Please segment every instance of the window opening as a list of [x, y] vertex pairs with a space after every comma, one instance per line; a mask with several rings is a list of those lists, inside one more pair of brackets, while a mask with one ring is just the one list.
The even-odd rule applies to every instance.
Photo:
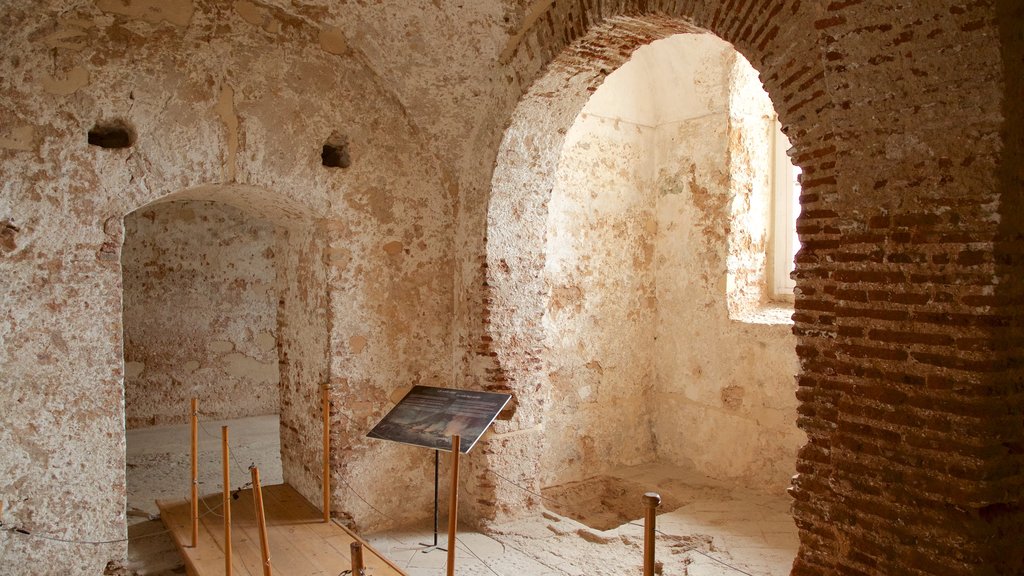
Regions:
[[799, 213], [799, 198], [801, 191], [799, 180], [801, 169], [793, 165], [787, 153], [791, 146], [789, 140], [781, 129], [781, 125], [776, 118], [774, 125], [773, 146], [773, 196], [774, 206], [772, 244], [771, 248], [772, 274], [771, 294], [774, 300], [792, 300], [795, 281], [790, 277], [795, 268], [795, 256], [800, 247], [796, 226], [796, 220]]

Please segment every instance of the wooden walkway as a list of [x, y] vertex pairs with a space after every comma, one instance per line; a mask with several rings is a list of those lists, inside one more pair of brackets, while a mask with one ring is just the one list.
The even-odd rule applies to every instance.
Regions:
[[[375, 576], [407, 576], [397, 566], [382, 557], [356, 535], [333, 522], [324, 523], [320, 510], [311, 504], [287, 483], [262, 487], [272, 570], [276, 576], [336, 576], [351, 568], [350, 545], [354, 540], [362, 543], [366, 573]], [[185, 560], [188, 573], [193, 576], [223, 575], [225, 571], [223, 517], [221, 513], [222, 495], [218, 493], [204, 498], [199, 504], [200, 521], [198, 547], [191, 547], [190, 504], [188, 500], [157, 502], [163, 521], [168, 528]], [[232, 500], [232, 558], [233, 576], [263, 576], [259, 535], [254, 510], [252, 489], [239, 491], [237, 499]]]

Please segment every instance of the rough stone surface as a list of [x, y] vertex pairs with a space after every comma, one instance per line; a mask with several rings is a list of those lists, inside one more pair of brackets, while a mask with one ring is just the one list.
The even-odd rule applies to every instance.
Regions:
[[[278, 323], [284, 475], [315, 502], [319, 484], [318, 388], [330, 384], [336, 435], [333, 473], [364, 492], [379, 491], [388, 513], [415, 515], [429, 508], [429, 454], [363, 440], [362, 434], [405, 387], [417, 382], [512, 391], [517, 409], [467, 458], [468, 516], [485, 521], [537, 507], [537, 497], [503, 486], [495, 472], [527, 484], [540, 478], [548, 396], [544, 355], [546, 211], [566, 133], [592, 91], [638, 47], [673, 34], [705, 30], [734, 45], [760, 73], [803, 173], [793, 330], [798, 361], [797, 424], [809, 439], [799, 452], [791, 491], [801, 542], [793, 574], [1016, 574], [1022, 572], [1024, 399], [1021, 393], [1022, 239], [1024, 13], [1018, 1], [611, 0], [339, 3], [329, 0], [93, 0], [0, 1], [0, 414], [0, 483], [4, 524], [64, 539], [117, 540], [126, 535], [120, 225], [123, 216], [161, 198], [228, 202], [289, 229], [276, 252], [287, 274]], [[77, 547], [6, 532], [0, 538], [2, 566], [11, 573], [95, 574], [126, 552], [123, 542]], [[90, 127], [118, 119], [135, 130], [132, 148], [102, 149], [86, 144]], [[334, 508], [363, 527], [381, 522], [336, 481]], [[330, 170], [321, 166], [322, 145], [335, 131], [348, 138], [351, 165]], [[746, 406], [749, 396], [719, 390], [719, 403]]]
[[255, 219], [228, 205], [190, 201], [161, 203], [137, 210], [125, 218], [125, 241], [122, 251], [126, 427], [187, 423], [190, 397], [196, 397], [203, 417], [224, 419], [278, 413], [280, 372], [277, 350], [277, 295], [274, 227], [267, 221]]
[[642, 48], [595, 91], [566, 134], [550, 199], [545, 253], [546, 307], [543, 319], [549, 400], [542, 422], [547, 443], [541, 460], [543, 487], [583, 479], [619, 466], [658, 461], [688, 466], [706, 474], [782, 493], [788, 484], [801, 435], [792, 425], [796, 417], [794, 344], [786, 318], [775, 326], [747, 322], [767, 303], [765, 274], [767, 217], [771, 201], [770, 181], [772, 108], [751, 68], [729, 45], [709, 35], [679, 35]]
[[[70, 540], [115, 541], [125, 537], [124, 378], [120, 225], [106, 225], [157, 199], [226, 202], [286, 229], [274, 251], [284, 272], [277, 332], [281, 370], [282, 452], [288, 478], [313, 501], [319, 501], [320, 440], [319, 389], [330, 383], [340, 414], [353, 410], [351, 399], [370, 399], [358, 417], [363, 424], [381, 416], [388, 406], [375, 400], [415, 382], [435, 382], [450, 371], [451, 227], [454, 200], [433, 154], [400, 105], [361, 58], [328, 53], [319, 44], [320, 25], [265, 5], [255, 5], [270, 30], [252, 25], [229, 3], [82, 2], [69, 7], [56, 2], [42, 5], [3, 4], [3, 126], [13, 126], [14, 147], [2, 148], [4, 244], [2, 338], [4, 444], [0, 480], [5, 522], [35, 533]], [[429, 509], [429, 493], [406, 494], [428, 476], [427, 456], [399, 460], [404, 474], [387, 474], [386, 458], [398, 458], [365, 441], [362, 426], [343, 425], [341, 418], [334, 425], [339, 477], [349, 475], [348, 468], [381, 471], [358, 478], [362, 488], [387, 483], [410, 507], [391, 502], [389, 512], [407, 520]], [[124, 542], [84, 546], [68, 555], [66, 544], [4, 533], [2, 558], [18, 573], [34, 573], [43, 558], [53, 574], [96, 574], [111, 560], [124, 558]], [[133, 148], [111, 150], [87, 145], [86, 133], [99, 120], [120, 118], [138, 134]], [[331, 171], [321, 166], [321, 144], [337, 129], [349, 136], [351, 167]], [[374, 353], [352, 359], [344, 348], [353, 335], [366, 335]], [[354, 510], [353, 496], [339, 488], [337, 510]], [[384, 523], [368, 511], [354, 521], [362, 526]], [[404, 245], [400, 254], [387, 254], [382, 246], [397, 240]]]

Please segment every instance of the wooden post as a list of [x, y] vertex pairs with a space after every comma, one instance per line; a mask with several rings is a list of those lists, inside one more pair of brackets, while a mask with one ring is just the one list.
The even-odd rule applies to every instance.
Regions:
[[322, 503], [323, 519], [325, 523], [330, 522], [330, 517], [331, 513], [330, 506], [331, 499], [330, 496], [330, 404], [329, 387], [325, 384], [322, 389], [323, 437], [322, 489], [323, 490]]
[[199, 519], [198, 509], [198, 411], [196, 398], [191, 398], [191, 506], [192, 540], [192, 547], [197, 547]]
[[223, 472], [223, 500], [224, 534], [225, 572], [225, 576], [232, 576], [232, 554], [231, 531], [231, 508], [229, 450], [229, 430], [227, 426], [222, 426], [222, 450]]
[[259, 531], [261, 547], [261, 553], [263, 564], [263, 572], [264, 576], [272, 576], [270, 555], [265, 516], [258, 467], [252, 466], [251, 471], [255, 509]]
[[352, 542], [350, 545], [351, 567], [352, 576], [363, 576], [364, 572], [363, 553], [362, 544], [359, 542]]
[[452, 436], [452, 459], [450, 504], [449, 517], [447, 571], [447, 576], [454, 576], [455, 566], [455, 556], [457, 529], [459, 464], [461, 443], [459, 434]]
[[655, 550], [656, 510], [659, 506], [661, 502], [661, 498], [659, 494], [652, 492], [648, 492], [643, 495], [642, 500], [645, 507], [644, 538], [644, 547], [643, 576], [654, 576], [655, 560]]

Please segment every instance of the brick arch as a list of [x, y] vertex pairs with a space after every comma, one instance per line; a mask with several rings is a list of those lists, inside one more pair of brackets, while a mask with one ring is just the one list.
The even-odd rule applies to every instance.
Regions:
[[[498, 153], [487, 216], [487, 340], [493, 355], [490, 387], [515, 392], [520, 407], [510, 429], [534, 431], [523, 436], [522, 443], [541, 447], [546, 395], [549, 388], [543, 355], [544, 343], [543, 319], [546, 302], [544, 278], [546, 228], [535, 223], [547, 221], [548, 202], [554, 184], [564, 137], [581, 109], [606, 76], [623, 64], [638, 47], [677, 33], [714, 33], [732, 44], [759, 70], [786, 130], [798, 152], [795, 158], [806, 174], [805, 207], [834, 188], [834, 149], [830, 144], [829, 100], [809, 14], [781, 5], [766, 11], [756, 10], [754, 3], [725, 10], [716, 3], [662, 3], [658, 8], [642, 3], [624, 3], [614, 7], [556, 2], [511, 40], [503, 56], [525, 78], [538, 63], [544, 70], [524, 93], [512, 115]], [[506, 440], [504, 450], [488, 450], [486, 466], [516, 470], [520, 480], [538, 490], [539, 458], [530, 455], [530, 448]], [[496, 504], [478, 511], [486, 518], [538, 503], [502, 483], [491, 480], [493, 493], [487, 500]], [[781, 41], [783, 28], [791, 31], [786, 42]]]
[[[511, 430], [537, 428], [544, 401], [539, 334], [543, 233], [521, 224], [546, 213], [551, 178], [530, 178], [550, 170], [576, 105], [637, 46], [665, 34], [678, 21], [711, 32], [733, 44], [758, 70], [798, 154], [793, 158], [804, 170], [795, 324], [801, 368], [798, 379], [799, 425], [810, 439], [799, 455], [792, 493], [801, 543], [793, 574], [1008, 574], [1020, 571], [1019, 530], [1023, 515], [1018, 481], [1009, 479], [1020, 463], [1020, 400], [1005, 384], [1018, 376], [1017, 361], [1007, 362], [1007, 344], [1020, 323], [1010, 301], [990, 296], [1020, 292], [1016, 260], [1000, 252], [1015, 252], [1019, 218], [1018, 179], [1008, 168], [1019, 153], [1018, 107], [1021, 15], [1006, 3], [936, 3], [691, 1], [555, 2], [530, 12], [501, 55], [525, 90], [499, 149], [488, 212], [485, 311], [490, 385], [515, 390], [522, 405]], [[522, 445], [505, 438], [506, 452], [522, 459], [537, 436], [521, 435]], [[516, 471], [524, 481], [536, 470], [520, 464]], [[507, 494], [495, 487], [498, 509]], [[970, 45], [972, 58], [954, 56]], [[489, 455], [491, 464], [504, 465], [500, 455]]]

